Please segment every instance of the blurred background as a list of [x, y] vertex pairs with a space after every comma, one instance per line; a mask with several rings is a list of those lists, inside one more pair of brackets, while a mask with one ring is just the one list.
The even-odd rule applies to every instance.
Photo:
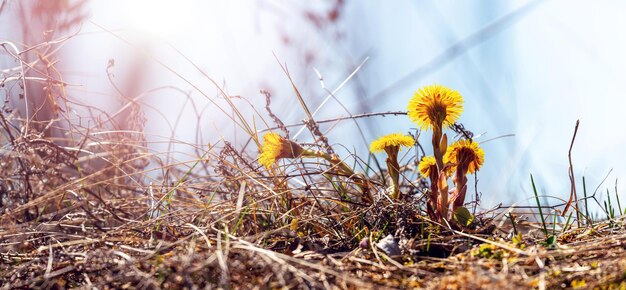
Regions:
[[[232, 122], [233, 113], [226, 104], [225, 95], [239, 107], [245, 118], [259, 130], [274, 126], [265, 109], [266, 97], [260, 90], [271, 92], [272, 110], [285, 124], [295, 124], [307, 118], [291, 87], [285, 68], [318, 121], [365, 113], [405, 111], [408, 100], [422, 86], [438, 83], [458, 90], [465, 98], [465, 110], [460, 120], [486, 151], [486, 161], [478, 176], [483, 209], [500, 204], [534, 204], [529, 174], [533, 174], [539, 190], [552, 205], [569, 196], [568, 152], [576, 120], [582, 122], [571, 154], [580, 195], [584, 175], [590, 192], [611, 172], [601, 189], [612, 188], [626, 175], [625, 130], [621, 129], [626, 67], [625, 1], [596, 2], [555, 0], [513, 1], [368, 1], [287, 1], [265, 0], [244, 1], [156, 0], [0, 0], [0, 77], [10, 77], [19, 63], [7, 42], [13, 43], [27, 62], [55, 52], [44, 69], [68, 84], [64, 92], [69, 100], [101, 109], [103, 113], [123, 120], [130, 103], [141, 103], [149, 145], [156, 151], [175, 150], [181, 162], [193, 156], [185, 153], [198, 144], [215, 144], [224, 139], [243, 147], [248, 136]], [[342, 157], [354, 153], [366, 159], [368, 142], [379, 136], [395, 132], [416, 132], [406, 116], [373, 117], [326, 123], [322, 128]], [[27, 94], [31, 116], [40, 120], [50, 119], [50, 97]], [[1, 88], [0, 96], [25, 113], [26, 105], [13, 88]], [[291, 136], [303, 142], [311, 142], [311, 134], [297, 134], [301, 127], [291, 127]], [[78, 123], [87, 111], [72, 111]], [[173, 147], [162, 141], [170, 138], [181, 141]], [[428, 146], [430, 138], [425, 131], [419, 139]], [[252, 154], [258, 149], [247, 147]], [[37, 76], [37, 69], [28, 73]]]

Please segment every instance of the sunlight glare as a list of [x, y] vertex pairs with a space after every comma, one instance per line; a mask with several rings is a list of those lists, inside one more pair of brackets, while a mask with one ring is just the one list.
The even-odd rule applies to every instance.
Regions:
[[149, 34], [151, 36], [168, 37], [180, 32], [191, 25], [195, 15], [190, 15], [199, 10], [193, 8], [198, 4], [198, 0], [180, 0], [176, 1], [158, 0], [128, 0], [122, 2], [122, 8], [124, 15], [132, 28], [140, 32]]

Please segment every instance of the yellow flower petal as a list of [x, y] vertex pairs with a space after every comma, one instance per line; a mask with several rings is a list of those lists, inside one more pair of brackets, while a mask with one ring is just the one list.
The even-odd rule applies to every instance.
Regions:
[[258, 162], [262, 165], [269, 169], [275, 163], [277, 159], [284, 158], [294, 158], [298, 157], [303, 154], [304, 150], [300, 145], [284, 138], [278, 134], [271, 132], [263, 135], [263, 144], [259, 155]]
[[439, 126], [442, 128], [447, 127], [455, 123], [460, 116], [463, 110], [463, 98], [457, 91], [444, 86], [435, 84], [430, 86], [423, 87], [417, 91], [409, 102], [407, 110], [408, 116], [412, 121], [417, 123], [423, 129], [430, 129]]
[[[418, 166], [418, 169], [422, 176], [426, 178], [430, 178], [431, 170], [437, 170], [437, 168], [436, 159], [432, 156], [424, 156], [420, 162]], [[456, 167], [454, 166], [444, 166], [446, 175], [448, 176], [452, 176], [451, 175], [454, 171]]]
[[437, 166], [435, 158], [432, 156], [427, 156], [423, 157], [418, 166], [418, 168], [423, 177], [427, 177], [426, 178], [430, 177], [431, 170], [436, 170], [436, 166]]
[[373, 153], [384, 151], [386, 148], [397, 147], [401, 148], [401, 146], [410, 147], [414, 145], [415, 141], [413, 137], [409, 136], [399, 133], [394, 133], [379, 138], [371, 143], [370, 147], [370, 151]]
[[478, 145], [478, 143], [468, 140], [462, 139], [450, 145], [444, 157], [444, 163], [453, 163], [458, 165], [462, 167], [467, 166], [467, 173], [473, 173], [481, 168], [484, 162], [484, 158], [485, 152]]

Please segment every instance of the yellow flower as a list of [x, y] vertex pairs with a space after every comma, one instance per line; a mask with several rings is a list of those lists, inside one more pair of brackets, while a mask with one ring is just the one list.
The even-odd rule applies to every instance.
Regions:
[[409, 102], [407, 110], [409, 118], [418, 124], [423, 129], [427, 129], [434, 128], [439, 126], [443, 128], [452, 125], [460, 116], [463, 110], [463, 98], [457, 91], [444, 86], [435, 84], [430, 86], [423, 87], [417, 91]]
[[[436, 159], [432, 156], [424, 156], [418, 165], [418, 169], [423, 177], [430, 177], [431, 170], [437, 170], [437, 168]], [[451, 175], [454, 171], [456, 167], [454, 166], [444, 166], [447, 176], [451, 176]]]
[[370, 150], [373, 154], [381, 151], [385, 151], [387, 155], [386, 163], [389, 175], [393, 184], [391, 198], [394, 199], [399, 199], [401, 195], [399, 188], [400, 166], [397, 159], [398, 157], [398, 153], [402, 146], [407, 147], [413, 146], [415, 142], [414, 138], [400, 133], [394, 133], [379, 138], [371, 143]]
[[294, 158], [298, 157], [303, 154], [305, 150], [298, 144], [284, 138], [278, 134], [270, 132], [263, 136], [263, 144], [259, 158], [258, 162], [262, 165], [269, 169], [275, 163], [277, 159], [284, 158]]
[[401, 134], [402, 133], [394, 133], [379, 138], [371, 143], [370, 147], [370, 151], [373, 153], [381, 152], [382, 151], [386, 151], [393, 148], [401, 149], [400, 145], [401, 146], [409, 147], [414, 145], [415, 141], [413, 137]]
[[418, 166], [418, 168], [423, 177], [430, 177], [430, 174], [433, 169], [436, 170], [437, 166], [435, 158], [432, 156], [427, 156], [423, 157]]
[[473, 173], [481, 168], [484, 162], [484, 158], [485, 152], [478, 145], [478, 143], [468, 140], [463, 139], [454, 143], [448, 148], [446, 153], [444, 156], [444, 163], [451, 163], [456, 164], [458, 168], [467, 168], [467, 173]]

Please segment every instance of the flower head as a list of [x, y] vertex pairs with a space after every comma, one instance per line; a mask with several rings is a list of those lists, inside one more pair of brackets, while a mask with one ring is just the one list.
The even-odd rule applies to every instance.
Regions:
[[[432, 156], [426, 156], [421, 159], [421, 160], [418, 166], [418, 169], [423, 177], [430, 177], [432, 170], [437, 170], [437, 166], [436, 159]], [[449, 176], [454, 172], [455, 168], [455, 166], [444, 166], [447, 176]]]
[[387, 151], [391, 149], [396, 149], [397, 150], [401, 149], [401, 146], [408, 147], [413, 146], [415, 142], [414, 138], [410, 136], [404, 135], [400, 133], [394, 133], [379, 138], [371, 143], [370, 148], [371, 153], [375, 153], [383, 151]]
[[456, 164], [458, 168], [467, 168], [467, 173], [473, 173], [481, 168], [484, 162], [484, 158], [485, 152], [478, 145], [478, 143], [468, 140], [463, 139], [454, 143], [448, 148], [446, 153], [444, 156], [444, 162]]
[[437, 166], [435, 158], [432, 156], [426, 156], [421, 159], [421, 160], [418, 166], [418, 168], [423, 177], [430, 177], [432, 170], [437, 170]]
[[284, 158], [294, 158], [298, 157], [304, 153], [304, 149], [298, 144], [284, 138], [278, 134], [270, 132], [263, 136], [263, 144], [259, 158], [259, 163], [269, 169], [276, 161], [277, 159]]
[[439, 127], [443, 128], [452, 125], [459, 117], [463, 109], [463, 98], [457, 91], [444, 86], [435, 84], [430, 86], [423, 87], [417, 91], [409, 102], [407, 110], [409, 118], [424, 129]]

